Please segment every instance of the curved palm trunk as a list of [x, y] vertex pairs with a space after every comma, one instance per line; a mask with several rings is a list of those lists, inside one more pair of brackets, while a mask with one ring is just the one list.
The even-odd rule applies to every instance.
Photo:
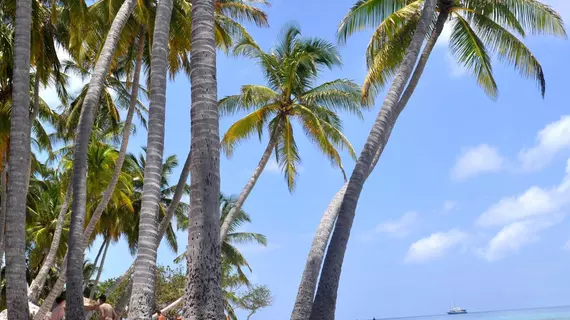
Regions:
[[[159, 246], [166, 231], [174, 214], [177, 209], [185, 190], [186, 185], [190, 171], [191, 167], [190, 168], [191, 151], [189, 151], [183, 168], [181, 173], [179, 177], [178, 183], [173, 197], [171, 202], [168, 208], [165, 216], [162, 220], [159, 226], [157, 241], [157, 246]], [[108, 296], [111, 295], [118, 286], [128, 278], [130, 278], [134, 270], [135, 262], [133, 262], [126, 272], [113, 283], [107, 290], [104, 295]], [[130, 285], [132, 288], [132, 283]]]
[[89, 300], [93, 300], [97, 286], [99, 282], [103, 269], [105, 262], [107, 253], [110, 243], [110, 237], [105, 241], [104, 246], [104, 250], [102, 255], [101, 260], [94, 283], [90, 291]]
[[124, 123], [121, 144], [115, 165], [113, 174], [109, 183], [106, 188], [101, 200], [98, 204], [92, 215], [88, 225], [85, 229], [85, 233], [91, 235], [95, 228], [102, 214], [106, 208], [114, 192], [120, 177], [127, 152], [134, 114], [138, 99], [140, 73], [142, 64], [142, 59], [144, 48], [144, 38], [145, 28], [141, 27], [137, 49], [137, 53], [132, 85], [131, 90], [131, 95], [128, 112]]
[[318, 278], [327, 245], [337, 217], [348, 183], [345, 183], [343, 187], [337, 192], [324, 213], [318, 226], [313, 240], [302, 277], [294, 307], [291, 317], [292, 320], [307, 320], [310, 316]]
[[8, 318], [12, 320], [27, 320], [29, 316], [29, 310], [27, 300], [26, 264], [25, 252], [26, 240], [25, 230], [26, 224], [26, 197], [28, 188], [27, 179], [30, 150], [29, 110], [30, 90], [30, 51], [32, 0], [16, 0], [16, 11], [14, 45], [13, 94], [8, 163], [8, 172], [9, 180], [7, 184], [6, 236], [6, 298], [8, 309]]
[[365, 181], [368, 175], [377, 150], [386, 144], [397, 117], [396, 107], [413, 70], [430, 22], [434, 14], [435, 0], [425, 0], [422, 15], [414, 34], [413, 38], [388, 92], [386, 98], [355, 167], [348, 184], [346, 193], [343, 200], [325, 260], [311, 315], [311, 320], [330, 320], [335, 318], [336, 300], [342, 265], [355, 213], [356, 206]]
[[277, 134], [274, 134], [271, 138], [258, 164], [249, 180], [236, 200], [235, 205], [230, 211], [223, 222], [220, 232], [220, 244], [223, 243], [229, 231], [230, 226], [233, 221], [236, 217], [244, 203], [247, 198], [257, 182], [261, 174], [266, 166], [271, 155], [277, 143]]
[[[66, 280], [65, 274], [67, 269], [67, 255], [63, 258], [63, 262], [60, 271], [60, 275], [48, 295], [43, 302], [38, 311], [34, 316], [33, 320], [44, 320], [47, 314], [50, 310], [54, 303], [56, 298], [60, 295], [63, 290]], [[80, 296], [83, 297], [83, 295]]]
[[3, 265], [4, 259], [4, 235], [6, 218], [7, 196], [7, 182], [6, 178], [7, 176], [7, 160], [6, 155], [4, 152], [0, 176], [0, 186], [1, 190], [0, 201], [0, 265]]
[[[82, 108], [76, 135], [73, 166], [73, 198], [68, 247], [67, 290], [67, 300], [66, 317], [72, 319], [84, 319], [83, 294], [83, 279], [84, 241], [83, 236], [86, 205], [87, 151], [97, 106], [112, 60], [122, 30], [136, 5], [137, 0], [125, 0], [121, 6], [114, 19], [96, 64]], [[103, 203], [103, 198], [98, 206]]]
[[[310, 318], [311, 311], [318, 278], [327, 244], [335, 222], [338, 215], [347, 186], [347, 183], [337, 193], [325, 211], [316, 231], [302, 277], [291, 320], [305, 320]], [[443, 29], [449, 13], [446, 10], [438, 15], [438, 19], [434, 29], [425, 47], [409, 82], [396, 108], [397, 117], [405, 107], [417, 85], [422, 74], [430, 54], [434, 47]], [[376, 153], [369, 170], [368, 175], [373, 171], [383, 151], [384, 147], [383, 145]]]
[[191, 196], [189, 218], [192, 222], [188, 232], [188, 278], [184, 301], [184, 318], [188, 320], [223, 319], [224, 314], [222, 288], [219, 207], [220, 181], [220, 154], [219, 121], [217, 98], [215, 28], [214, 17], [214, 0], [192, 0], [191, 75], [191, 148], [192, 152], [191, 161], [192, 172], [191, 179]]
[[161, 0], [158, 4], [153, 37], [151, 65], [151, 79], [148, 134], [147, 141], [146, 163], [144, 171], [143, 190], [139, 226], [139, 246], [135, 263], [133, 279], [133, 293], [131, 297], [129, 311], [129, 319], [149, 319], [152, 314], [152, 309], [154, 305], [155, 285], [156, 276], [155, 271], [158, 245], [157, 210], [160, 197], [160, 187], [164, 142], [167, 62], [169, 33], [172, 10], [172, 0]]
[[29, 301], [36, 304], [38, 300], [48, 275], [50, 269], [55, 264], [57, 253], [61, 239], [62, 232], [67, 211], [68, 211], [72, 194], [72, 185], [70, 182], [58, 216], [56, 227], [48, 253], [35, 279], [33, 280], [29, 290], [30, 290], [28, 297]]

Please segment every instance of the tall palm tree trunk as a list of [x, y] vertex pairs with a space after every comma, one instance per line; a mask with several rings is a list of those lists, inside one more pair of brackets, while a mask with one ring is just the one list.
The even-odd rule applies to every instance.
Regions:
[[311, 314], [311, 320], [329, 320], [335, 318], [336, 300], [342, 265], [355, 213], [357, 202], [377, 151], [386, 144], [397, 117], [396, 107], [415, 66], [421, 47], [434, 13], [435, 0], [425, 0], [421, 18], [416, 29], [412, 40], [400, 65], [380, 111], [349, 181], [346, 193], [343, 200], [328, 249]]
[[172, 0], [161, 0], [158, 4], [155, 22], [152, 47], [149, 121], [147, 142], [146, 163], [144, 171], [143, 190], [139, 226], [139, 244], [133, 278], [133, 293], [130, 300], [129, 309], [129, 319], [147, 319], [151, 317], [155, 301], [155, 290], [158, 228], [157, 223], [158, 206], [160, 198], [160, 187], [164, 141], [166, 97], [166, 85], [168, 46], [170, 23], [172, 12]]
[[121, 32], [136, 5], [136, 0], [125, 0], [121, 6], [114, 19], [96, 64], [82, 108], [76, 135], [73, 163], [73, 194], [72, 211], [68, 244], [67, 293], [67, 300], [66, 317], [72, 319], [84, 319], [83, 290], [83, 271], [84, 251], [83, 236], [86, 205], [86, 195], [87, 159], [88, 147], [97, 106], [104, 85], [104, 81], [109, 71], [113, 56], [118, 43]]
[[[185, 190], [186, 185], [191, 168], [190, 167], [191, 151], [189, 151], [184, 166], [180, 175], [174, 195], [170, 204], [167, 209], [167, 213], [160, 223], [157, 240], [157, 247], [159, 246], [174, 214], [177, 209]], [[134, 261], [124, 274], [120, 277], [106, 290], [105, 295], [110, 296], [118, 286], [128, 278], [130, 278], [134, 270], [135, 263]], [[130, 285], [132, 290], [132, 282], [131, 280]], [[129, 297], [130, 299], [130, 292]]]
[[102, 273], [105, 262], [108, 249], [110, 245], [110, 242], [111, 238], [109, 237], [105, 240], [104, 245], [104, 250], [101, 259], [101, 263], [99, 264], [99, 268], [98, 268], [96, 277], [92, 287], [90, 291], [89, 299], [93, 300], [96, 290], [98, 284]]
[[239, 196], [236, 200], [235, 205], [230, 211], [223, 222], [220, 232], [220, 244], [223, 243], [229, 231], [230, 226], [233, 221], [236, 217], [244, 203], [247, 198], [257, 182], [258, 179], [266, 166], [271, 155], [277, 143], [277, 132], [274, 132], [257, 166], [254, 170], [252, 175], [246, 184]]
[[32, 0], [16, 0], [16, 13], [14, 43], [13, 95], [8, 162], [7, 204], [6, 217], [6, 251], [6, 298], [8, 309], [8, 318], [12, 320], [27, 320], [29, 316], [29, 310], [27, 300], [26, 261], [25, 253], [26, 241], [25, 229], [26, 225], [26, 197], [28, 188], [27, 177], [30, 154], [29, 105], [30, 95], [30, 52]]
[[126, 157], [135, 109], [138, 102], [139, 82], [142, 63], [142, 58], [144, 50], [144, 41], [145, 27], [141, 26], [139, 33], [139, 39], [137, 47], [137, 53], [134, 72], [128, 111], [124, 124], [120, 149], [116, 160], [113, 174], [110, 181], [105, 190], [101, 199], [93, 213], [84, 233], [91, 235], [95, 228], [100, 218], [107, 206], [114, 192], [122, 171], [123, 165]]
[[38, 300], [48, 275], [50, 269], [55, 264], [56, 258], [60, 243], [66, 214], [69, 208], [72, 192], [72, 184], [69, 183], [64, 200], [61, 206], [57, 221], [56, 227], [48, 253], [37, 275], [30, 286], [28, 298], [32, 303], [37, 303]]
[[191, 148], [192, 152], [191, 161], [192, 172], [191, 179], [191, 196], [189, 218], [192, 222], [188, 231], [188, 280], [185, 293], [184, 306], [184, 318], [188, 320], [222, 319], [224, 315], [222, 289], [219, 207], [220, 181], [220, 154], [219, 119], [217, 97], [215, 27], [214, 16], [214, 0], [192, 0], [191, 74]]
[[[310, 318], [311, 311], [318, 278], [327, 244], [331, 234], [343, 200], [347, 187], [347, 183], [337, 193], [325, 211], [316, 231], [302, 277], [291, 320], [305, 320]], [[449, 11], [443, 11], [439, 15], [434, 29], [425, 47], [408, 84], [401, 98], [396, 107], [396, 118], [400, 114], [407, 104], [420, 79], [430, 54], [434, 47], [442, 31], [446, 21], [449, 15]], [[368, 175], [372, 172], [382, 153], [384, 146], [382, 146], [376, 153], [369, 170]]]
[[7, 207], [7, 162], [6, 153], [4, 153], [2, 159], [2, 165], [0, 175], [0, 186], [1, 190], [0, 199], [0, 265], [2, 265], [4, 261], [5, 235], [6, 209]]

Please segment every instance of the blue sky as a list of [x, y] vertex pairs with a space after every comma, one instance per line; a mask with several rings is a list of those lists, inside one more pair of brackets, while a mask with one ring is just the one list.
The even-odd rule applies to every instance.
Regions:
[[[570, 221], [566, 217], [570, 204], [570, 103], [570, 89], [568, 85], [570, 42], [552, 38], [528, 38], [526, 42], [542, 63], [547, 79], [547, 94], [544, 100], [532, 81], [523, 79], [514, 71], [496, 61], [495, 70], [500, 92], [498, 102], [491, 101], [476, 84], [473, 78], [452, 61], [444, 36], [433, 53], [416, 93], [401, 116], [380, 162], [366, 184], [360, 200], [343, 269], [338, 298], [337, 319], [348, 319], [445, 313], [453, 302], [470, 310], [491, 310], [568, 304], [570, 256]], [[327, 204], [343, 183], [342, 175], [300, 134], [299, 149], [303, 160], [296, 191], [290, 195], [282, 175], [274, 163], [269, 164], [245, 205], [254, 221], [245, 230], [267, 234], [269, 241], [268, 247], [241, 246], [253, 267], [252, 280], [269, 285], [274, 295], [274, 305], [255, 315], [254, 319], [287, 319], [290, 314], [312, 235]], [[270, 48], [285, 23], [295, 21], [301, 25], [304, 36], [318, 36], [334, 42], [336, 28], [353, 1], [325, 1], [275, 0], [268, 10], [271, 29], [248, 28], [262, 47]], [[190, 136], [189, 120], [190, 84], [183, 75], [168, 85], [165, 155], [177, 154], [182, 163], [188, 151]], [[227, 194], [239, 193], [259, 159], [266, 143], [253, 139], [242, 144], [232, 158], [222, 160], [222, 191]], [[259, 68], [249, 60], [227, 57], [220, 53], [218, 61], [219, 98], [237, 93], [242, 84], [264, 84]], [[324, 72], [319, 82], [345, 77], [361, 83], [365, 74], [364, 54], [370, 31], [357, 34], [340, 48], [344, 63], [343, 68]], [[366, 113], [363, 121], [349, 115], [343, 115], [345, 132], [357, 151], [361, 150], [383, 98], [380, 94], [376, 107]], [[119, 276], [133, 260], [123, 243], [111, 247], [103, 278]], [[544, 0], [556, 8], [570, 21], [570, 3], [566, 0]], [[159, 264], [171, 264], [176, 255], [163, 245], [159, 251]], [[131, 150], [137, 152], [147, 139], [141, 130], [132, 141]], [[236, 118], [225, 118], [221, 122], [222, 134]], [[350, 172], [355, 163], [344, 154], [345, 168]], [[187, 244], [187, 235], [179, 232], [180, 250]], [[45, 91], [47, 101], [53, 92]]]

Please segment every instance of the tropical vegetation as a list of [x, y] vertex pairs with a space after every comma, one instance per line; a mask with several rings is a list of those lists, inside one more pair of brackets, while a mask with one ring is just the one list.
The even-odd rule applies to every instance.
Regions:
[[[20, 0], [0, 2], [0, 259], [2, 267], [0, 308], [9, 320], [44, 320], [57, 297], [66, 294], [68, 319], [88, 319], [83, 300], [106, 294], [118, 313], [131, 319], [151, 319], [157, 307], [167, 315], [192, 320], [238, 318], [240, 308], [248, 320], [274, 302], [270, 287], [251, 281], [250, 272], [255, 269], [241, 249], [243, 244], [266, 246], [271, 236], [250, 231], [251, 216], [242, 208], [273, 155], [291, 193], [295, 192], [304, 150], [298, 147], [298, 129], [343, 177], [345, 183], [331, 201], [316, 232], [301, 279], [291, 320], [334, 320], [341, 272], [358, 202], [364, 185], [382, 155], [395, 124], [417, 88], [430, 57], [445, 28], [450, 29], [449, 48], [452, 55], [492, 100], [498, 99], [499, 85], [494, 72], [494, 58], [535, 82], [542, 97], [546, 96], [546, 78], [543, 66], [524, 41], [529, 35], [567, 38], [563, 20], [555, 10], [538, 0], [358, 0], [348, 11], [336, 31], [338, 44], [346, 44], [351, 36], [364, 29], [373, 29], [368, 46], [361, 54], [367, 70], [362, 85], [342, 77], [340, 48], [320, 35], [302, 36], [299, 24], [287, 23], [273, 47], [265, 51], [256, 41], [252, 29], [269, 27], [268, 0], [170, 0], [152, 1], [118, 0], [76, 1]], [[189, 77], [191, 141], [177, 141], [190, 149], [181, 167], [176, 155], [165, 156], [167, 94], [167, 86], [181, 77]], [[220, 163], [222, 152], [230, 159], [241, 143], [255, 135], [267, 144], [251, 175], [237, 197], [222, 195]], [[242, 84], [238, 93], [218, 99], [217, 54], [252, 60], [262, 72], [264, 84]], [[384, 90], [385, 97], [359, 156], [343, 131], [343, 117], [356, 115], [360, 120]], [[105, 280], [103, 271], [110, 266], [109, 253], [118, 242], [125, 242], [134, 261], [122, 276]], [[162, 242], [179, 257], [170, 265], [158, 265], [158, 248]], [[48, 103], [41, 92], [45, 87], [56, 91], [60, 104]], [[240, 116], [220, 135], [220, 118]], [[344, 169], [343, 152], [356, 163], [351, 174]], [[144, 135], [147, 144], [132, 147], [133, 135]], [[187, 247], [181, 251], [179, 234], [188, 236]], [[84, 258], [87, 249], [96, 254], [92, 261]], [[79, 78], [82, 84], [77, 91], [71, 83]], [[253, 216], [271, 213], [252, 212]]]

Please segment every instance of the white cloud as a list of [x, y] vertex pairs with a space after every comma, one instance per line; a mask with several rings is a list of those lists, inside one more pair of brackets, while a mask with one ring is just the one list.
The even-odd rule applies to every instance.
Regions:
[[265, 169], [263, 170], [272, 173], [280, 173], [281, 171], [278, 164], [274, 159], [270, 159], [266, 165]]
[[396, 220], [388, 221], [378, 224], [374, 229], [366, 231], [359, 235], [359, 239], [364, 242], [372, 241], [380, 234], [385, 234], [392, 237], [399, 238], [404, 238], [410, 234], [417, 225], [419, 220], [418, 213], [411, 211], [406, 213]]
[[563, 116], [557, 121], [551, 123], [538, 132], [536, 139], [536, 145], [528, 149], [524, 149], [519, 153], [518, 157], [522, 170], [527, 171], [531, 171], [541, 169], [550, 163], [557, 153], [566, 149], [570, 149], [570, 116], [568, 115]]
[[557, 213], [570, 202], [570, 160], [569, 158], [565, 175], [560, 184], [549, 188], [544, 188], [533, 186], [528, 189], [520, 195], [503, 198], [498, 202], [492, 205], [477, 219], [476, 224], [483, 227], [498, 226], [503, 226], [510, 223], [534, 217], [551, 215]]
[[406, 262], [415, 263], [421, 263], [441, 257], [447, 252], [452, 249], [465, 242], [468, 237], [467, 234], [457, 229], [452, 229], [451, 231], [445, 232], [434, 233], [427, 237], [419, 240], [413, 243], [408, 250], [405, 260]]
[[497, 148], [482, 143], [481, 145], [465, 149], [461, 153], [455, 165], [451, 171], [451, 175], [454, 180], [465, 180], [469, 178], [483, 173], [498, 172], [504, 168], [506, 160], [499, 152]]
[[510, 254], [519, 252], [521, 248], [532, 243], [536, 242], [540, 239], [539, 232], [550, 227], [555, 223], [551, 220], [538, 220], [534, 219], [532, 220], [519, 221], [510, 224], [501, 229], [489, 242], [486, 248], [480, 250], [480, 253], [484, 259], [491, 261], [495, 261], [503, 258]]
[[450, 200], [446, 200], [444, 203], [443, 208], [443, 212], [445, 213], [449, 213], [453, 211], [458, 208], [458, 202], [456, 201]]
[[388, 234], [395, 237], [404, 237], [410, 234], [413, 228], [417, 225], [418, 219], [418, 214], [415, 212], [408, 212], [398, 219], [394, 221], [390, 221], [379, 224], [376, 228], [376, 233], [383, 233]]

